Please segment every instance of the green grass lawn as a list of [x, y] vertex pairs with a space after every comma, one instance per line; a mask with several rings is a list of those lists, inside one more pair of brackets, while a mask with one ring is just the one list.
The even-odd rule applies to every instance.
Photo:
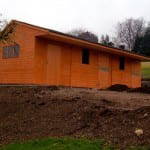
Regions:
[[142, 65], [142, 77], [145, 79], [150, 79], [150, 62], [143, 62]]
[[2, 148], [0, 148], [0, 150], [113, 150], [113, 148], [109, 146], [107, 146], [104, 142], [99, 140], [93, 141], [88, 140], [84, 139], [76, 139], [62, 138], [64, 139], [48, 138], [50, 139], [36, 140], [23, 143], [19, 143], [13, 144], [8, 145]]
[[[115, 148], [111, 146], [108, 146], [104, 141], [100, 140], [96, 140], [78, 139], [64, 138], [60, 139], [54, 138], [47, 138], [49, 139], [36, 140], [30, 141], [23, 143], [10, 144], [1, 148], [0, 149], [1, 150], [115, 150]], [[126, 150], [149, 150], [150, 148], [148, 147], [143, 148], [141, 147], [133, 147]], [[117, 148], [116, 150], [118, 150]]]

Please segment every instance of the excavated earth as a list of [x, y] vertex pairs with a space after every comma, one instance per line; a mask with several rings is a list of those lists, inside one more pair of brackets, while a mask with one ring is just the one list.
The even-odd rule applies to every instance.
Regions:
[[[95, 138], [102, 139], [106, 140], [107, 142], [117, 146], [122, 149], [124, 149], [129, 146], [138, 145], [150, 145], [150, 94], [139, 93], [135, 90], [137, 92], [129, 92], [125, 91], [121, 92], [114, 91], [90, 89], [76, 88], [52, 87], [21, 86], [7, 86], [3, 85], [5, 86], [0, 86], [0, 146], [17, 141], [22, 141], [31, 139], [35, 139], [45, 137], [59, 137], [66, 136], [78, 138], [82, 137], [86, 137], [91, 139]], [[138, 136], [135, 132], [138, 128], [144, 132]]]

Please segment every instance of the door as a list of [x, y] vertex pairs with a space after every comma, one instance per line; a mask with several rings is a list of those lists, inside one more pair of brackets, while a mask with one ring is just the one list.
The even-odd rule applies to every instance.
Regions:
[[111, 70], [111, 58], [109, 54], [103, 53], [99, 53], [99, 69], [98, 67], [99, 71], [99, 85], [100, 87], [98, 88], [106, 88], [110, 86], [111, 86], [111, 75], [112, 77]]
[[60, 81], [60, 62], [61, 56], [60, 58], [61, 54], [61, 47], [58, 45], [53, 45], [49, 44], [48, 46], [47, 53], [47, 83], [50, 85], [59, 85]]

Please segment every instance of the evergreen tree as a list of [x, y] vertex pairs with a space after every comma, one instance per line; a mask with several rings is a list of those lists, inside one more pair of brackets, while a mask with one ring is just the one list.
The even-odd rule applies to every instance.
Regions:
[[138, 37], [136, 39], [133, 51], [137, 53], [142, 54], [148, 56], [150, 56], [150, 24], [147, 28], [145, 33], [144, 36]]
[[104, 36], [103, 34], [101, 37], [101, 42], [100, 40], [101, 44], [112, 47], [114, 47], [114, 43], [110, 41], [110, 39], [108, 35]]

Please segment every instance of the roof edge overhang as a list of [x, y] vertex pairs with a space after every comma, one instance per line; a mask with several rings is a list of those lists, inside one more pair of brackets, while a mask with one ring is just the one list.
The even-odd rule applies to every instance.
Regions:
[[122, 56], [128, 57], [142, 61], [150, 61], [150, 58], [148, 57], [143, 56], [138, 54], [133, 53], [126, 50], [122, 50], [114, 48], [109, 47], [94, 43], [78, 39], [70, 37], [66, 37], [58, 34], [52, 33], [51, 32], [44, 35], [40, 35], [36, 37], [48, 39], [55, 41], [66, 43], [73, 45], [79, 46], [81, 47], [90, 48], [96, 50], [97, 50], [108, 53], [117, 55]]
[[67, 34], [56, 31], [41, 27], [34, 25], [19, 21], [15, 20], [12, 20], [10, 23], [14, 22], [18, 24], [22, 24], [34, 29], [39, 30], [44, 32], [44, 34], [40, 35], [39, 35], [36, 37], [49, 39], [51, 40], [66, 43], [73, 45], [75, 45], [79, 46], [93, 49], [101, 51], [108, 53], [114, 54], [118, 55], [132, 58], [137, 60], [144, 61], [150, 61], [150, 57], [148, 57], [131, 52], [126, 50], [121, 50], [123, 49], [116, 48], [105, 46], [99, 43], [95, 43], [84, 40]]

